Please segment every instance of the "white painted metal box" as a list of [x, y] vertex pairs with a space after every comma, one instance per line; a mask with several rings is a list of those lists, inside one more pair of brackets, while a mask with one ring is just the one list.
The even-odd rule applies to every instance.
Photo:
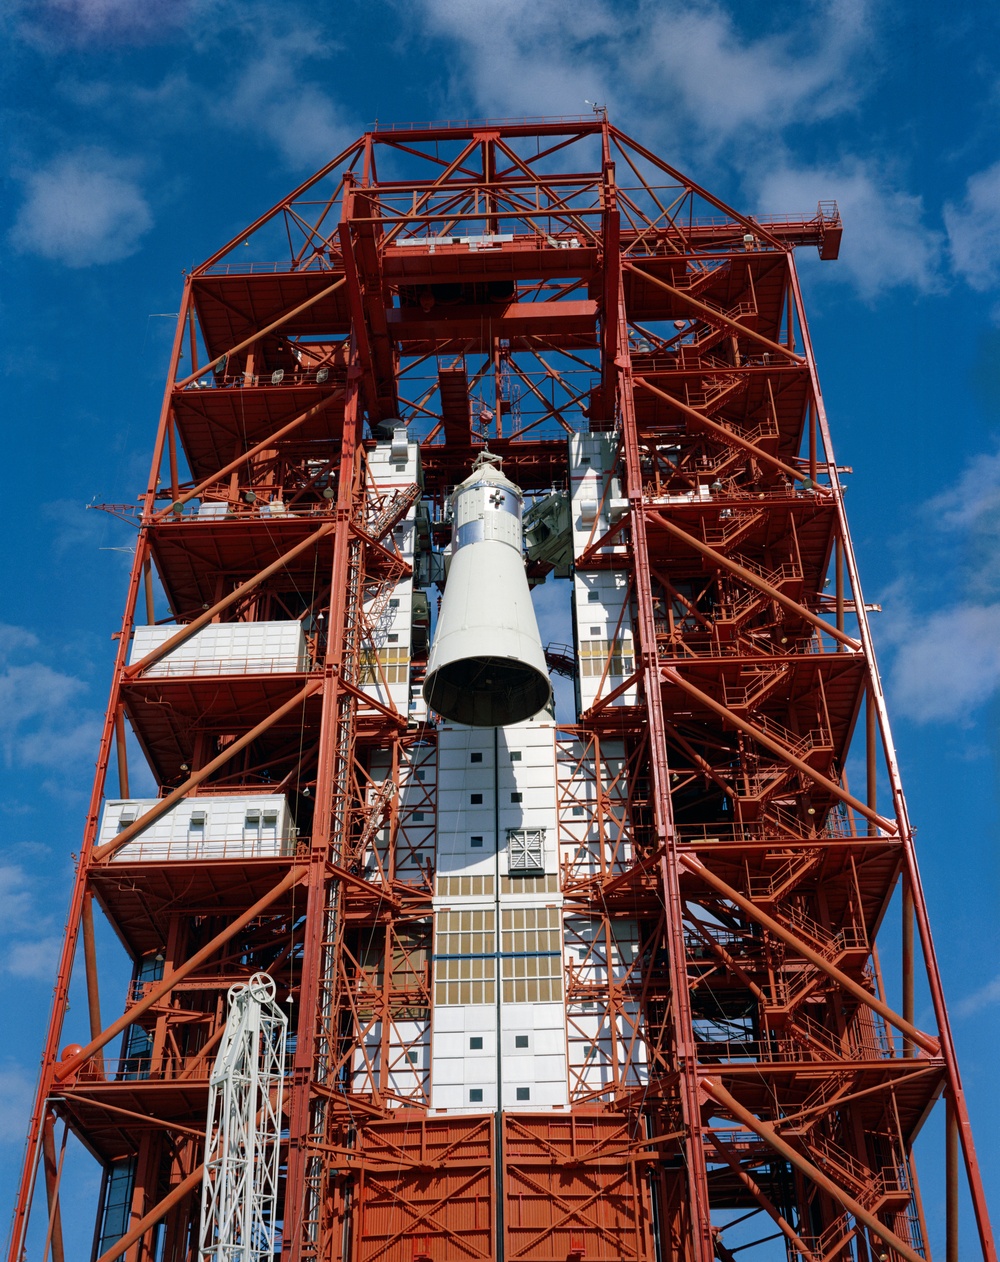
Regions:
[[[207, 859], [257, 858], [287, 855], [294, 852], [296, 833], [287, 799], [279, 794], [235, 796], [197, 796], [184, 799], [111, 856], [113, 862], [162, 862]], [[112, 843], [116, 835], [155, 805], [155, 798], [106, 801], [102, 819], [98, 844]]]
[[[303, 672], [309, 669], [308, 650], [302, 625], [297, 621], [269, 621], [267, 622], [210, 624], [191, 636], [144, 672], [144, 678], [184, 675], [266, 674]], [[134, 632], [129, 661], [133, 665], [180, 630], [177, 625], [136, 626]]]

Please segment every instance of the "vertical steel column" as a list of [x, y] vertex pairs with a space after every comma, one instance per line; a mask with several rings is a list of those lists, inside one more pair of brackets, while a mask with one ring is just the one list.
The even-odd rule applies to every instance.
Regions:
[[[358, 614], [348, 608], [348, 571], [359, 469], [358, 450], [362, 422], [358, 378], [348, 383], [337, 490], [330, 601], [327, 614], [328, 644], [323, 676], [323, 692], [316, 788], [316, 807], [311, 845], [298, 1012], [297, 1038], [289, 1105], [289, 1147], [285, 1194], [285, 1230], [282, 1255], [293, 1262], [323, 1256], [322, 1228], [326, 1205], [321, 1203], [322, 1171], [316, 1168], [324, 1160], [313, 1145], [324, 1142], [330, 1103], [312, 1087], [325, 1085], [335, 1050], [336, 1032], [329, 1027], [334, 986], [339, 968], [339, 925], [332, 923], [340, 878], [327, 874], [327, 864], [341, 857], [330, 852], [335, 837], [342, 834], [343, 823], [335, 819], [336, 812], [346, 812], [348, 804], [337, 784], [337, 768], [352, 752], [342, 748], [341, 707], [353, 704], [353, 698], [341, 685], [349, 618]], [[303, 1237], [308, 1229], [313, 1239]]]
[[674, 1039], [681, 1085], [681, 1101], [687, 1134], [684, 1141], [692, 1225], [692, 1258], [699, 1262], [713, 1262], [714, 1254], [710, 1202], [701, 1125], [701, 1100], [697, 1072], [697, 1051], [692, 1030], [676, 840], [672, 815], [666, 733], [651, 586], [651, 576], [644, 510], [643, 489], [634, 403], [623, 277], [619, 274], [618, 295], [619, 317], [617, 365], [619, 406], [632, 541], [640, 667], [647, 715], [653, 804], [657, 845], [662, 850], [661, 871], [667, 930]]
[[838, 530], [843, 543], [847, 576], [853, 596], [859, 631], [876, 708], [893, 802], [905, 858], [905, 864], [924, 961], [961, 1140], [969, 1186], [983, 1257], [988, 1262], [998, 1262], [981, 1174], [976, 1156], [970, 1120], [962, 1086], [940, 973], [937, 963], [926, 902], [917, 866], [912, 834], [871, 634], [855, 557], [847, 525], [843, 496], [839, 483], [833, 449], [799, 282], [793, 256], [789, 250], [787, 262], [820, 431], [838, 518]]

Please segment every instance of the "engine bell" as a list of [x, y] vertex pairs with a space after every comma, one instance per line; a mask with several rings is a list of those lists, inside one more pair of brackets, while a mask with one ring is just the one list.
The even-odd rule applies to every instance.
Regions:
[[522, 550], [522, 491], [501, 472], [499, 457], [483, 451], [474, 463], [471, 475], [454, 491], [452, 554], [423, 689], [426, 703], [445, 719], [472, 726], [498, 727], [526, 720], [551, 703], [552, 691], [525, 572]]

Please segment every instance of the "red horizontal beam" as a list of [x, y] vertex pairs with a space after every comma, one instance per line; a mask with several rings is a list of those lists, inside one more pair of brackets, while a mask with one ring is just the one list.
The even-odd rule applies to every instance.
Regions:
[[563, 333], [590, 333], [594, 331], [598, 315], [598, 304], [592, 300], [568, 300], [564, 301], [497, 304], [495, 310], [488, 306], [469, 306], [437, 307], [426, 313], [415, 308], [391, 309], [386, 312], [389, 336], [400, 341], [464, 338], [481, 338], [490, 336], [519, 337], [556, 331]]

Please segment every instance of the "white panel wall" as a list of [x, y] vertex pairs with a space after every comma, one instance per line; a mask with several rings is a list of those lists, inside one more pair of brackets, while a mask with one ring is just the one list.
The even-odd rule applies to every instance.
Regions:
[[506, 840], [508, 829], [545, 829], [544, 871], [554, 875], [558, 870], [556, 816], [555, 725], [547, 720], [543, 722], [532, 721], [498, 730], [498, 798], [501, 854], [501, 874], [510, 871], [508, 846]]
[[[160, 660], [145, 670], [144, 678], [183, 675], [265, 674], [307, 671], [309, 667], [306, 639], [301, 624], [296, 621], [270, 621], [266, 622], [210, 624], [194, 634]], [[148, 653], [166, 641], [180, 629], [177, 625], [135, 626], [129, 660], [130, 664], [137, 662]]]
[[[365, 603], [365, 612], [371, 623], [371, 632], [365, 647], [376, 657], [382, 670], [373, 670], [374, 677], [363, 684], [364, 691], [384, 705], [392, 707], [416, 721], [423, 721], [427, 714], [418, 689], [411, 689], [410, 655], [412, 624], [412, 577], [396, 583], [386, 601], [385, 593]], [[405, 488], [420, 480], [419, 445], [406, 439], [404, 431], [397, 431], [398, 437], [378, 443], [368, 456], [373, 481], [384, 493]], [[392, 540], [405, 561], [412, 567], [414, 558], [416, 506], [412, 506], [403, 520], [393, 529]]]
[[[152, 862], [271, 857], [294, 853], [296, 832], [287, 801], [282, 795], [196, 796], [183, 799], [113, 855], [112, 862]], [[157, 803], [154, 798], [106, 801], [98, 837], [99, 846], [112, 841], [123, 828], [144, 814]]]
[[[627, 1000], [615, 1009], [605, 1002], [569, 1004], [567, 1014], [569, 1055], [575, 1081], [592, 1090], [606, 1086], [617, 1078], [627, 1086], [641, 1086], [647, 1081], [647, 1060], [638, 1004]], [[639, 936], [636, 921], [626, 920], [606, 921], [583, 916], [567, 916], [565, 923], [565, 963], [568, 976], [599, 992], [610, 986], [639, 988]]]
[[[435, 1007], [432, 1040], [433, 1056], [432, 1067], [433, 1107], [450, 1112], [481, 1112], [497, 1108], [497, 1009], [495, 1004]], [[477, 1101], [472, 1094], [479, 1091], [482, 1099]]]
[[[558, 893], [558, 837], [556, 825], [555, 727], [547, 716], [497, 730], [443, 724], [439, 729], [437, 893], [435, 913], [467, 908], [493, 913], [495, 929], [494, 994], [493, 1002], [434, 1005], [432, 1039], [432, 1100], [433, 1108], [476, 1113], [499, 1107], [513, 1111], [565, 1106], [568, 1100], [566, 1034], [562, 993], [561, 898]], [[512, 829], [544, 830], [543, 870], [525, 876], [509, 878], [508, 830]], [[504, 930], [509, 912], [534, 910], [533, 921], [552, 916], [552, 928], [544, 930], [555, 944], [555, 956], [519, 950], [525, 938]], [[504, 999], [504, 983], [510, 988], [514, 976], [540, 977], [548, 969], [557, 974], [554, 1000], [519, 1002]], [[479, 877], [478, 892], [462, 893], [458, 882], [467, 877]]]
[[373, 755], [370, 770], [373, 782], [368, 795], [370, 805], [381, 799], [384, 803], [383, 816], [377, 831], [373, 848], [366, 861], [366, 880], [381, 881], [388, 861], [391, 820], [390, 806], [394, 806], [397, 816], [396, 862], [395, 879], [419, 883], [425, 879], [427, 870], [434, 865], [436, 852], [437, 776], [437, 751], [432, 744], [415, 744], [403, 752], [398, 772], [399, 791], [392, 800], [386, 800], [380, 790], [391, 769], [390, 754], [378, 751]]
[[[601, 741], [600, 766], [595, 765], [594, 745], [573, 740], [560, 742], [559, 775], [559, 839], [562, 870], [570, 880], [580, 880], [603, 873], [623, 872], [632, 862], [632, 847], [627, 833], [628, 813], [628, 787], [625, 775], [624, 747], [620, 741]], [[603, 804], [600, 813], [598, 807], [599, 796]]]
[[[621, 558], [622, 570], [579, 572], [574, 576], [574, 600], [579, 670], [578, 682], [580, 710], [586, 710], [599, 698], [615, 690], [634, 669], [634, 650], [631, 620], [627, 606], [626, 545], [616, 542], [602, 550], [604, 556]], [[576, 434], [569, 438], [573, 541], [575, 557], [602, 537], [621, 518], [626, 506], [613, 479], [614, 442], [606, 435]], [[614, 655], [606, 676], [602, 679], [606, 646], [619, 641], [620, 651]], [[635, 705], [638, 691], [633, 686], [612, 704]]]
[[[564, 1003], [560, 1002], [503, 1004], [501, 1008], [502, 1029], [501, 1038], [503, 1082], [503, 1104], [505, 1111], [529, 1111], [567, 1105], [568, 1100], [566, 1032]], [[529, 1091], [527, 1099], [518, 1099], [519, 1089]], [[527, 1040], [527, 1048], [518, 1046], [518, 1035]]]
[[361, 1044], [355, 1052], [352, 1067], [352, 1085], [354, 1090], [368, 1093], [378, 1088], [401, 1099], [423, 1102], [430, 1067], [427, 1022], [398, 1021], [391, 1025], [386, 1064], [382, 1064], [382, 1046], [383, 1024], [377, 1020], [366, 1032]]
[[[494, 773], [494, 731], [490, 729], [443, 725], [439, 729], [438, 762], [439, 767], [437, 872], [438, 878], [461, 875], [484, 875], [496, 880], [496, 847]], [[474, 836], [482, 839], [482, 845], [472, 845]], [[495, 896], [495, 889], [487, 901], [492, 907]], [[457, 895], [449, 893], [448, 898], [453, 899]]]

